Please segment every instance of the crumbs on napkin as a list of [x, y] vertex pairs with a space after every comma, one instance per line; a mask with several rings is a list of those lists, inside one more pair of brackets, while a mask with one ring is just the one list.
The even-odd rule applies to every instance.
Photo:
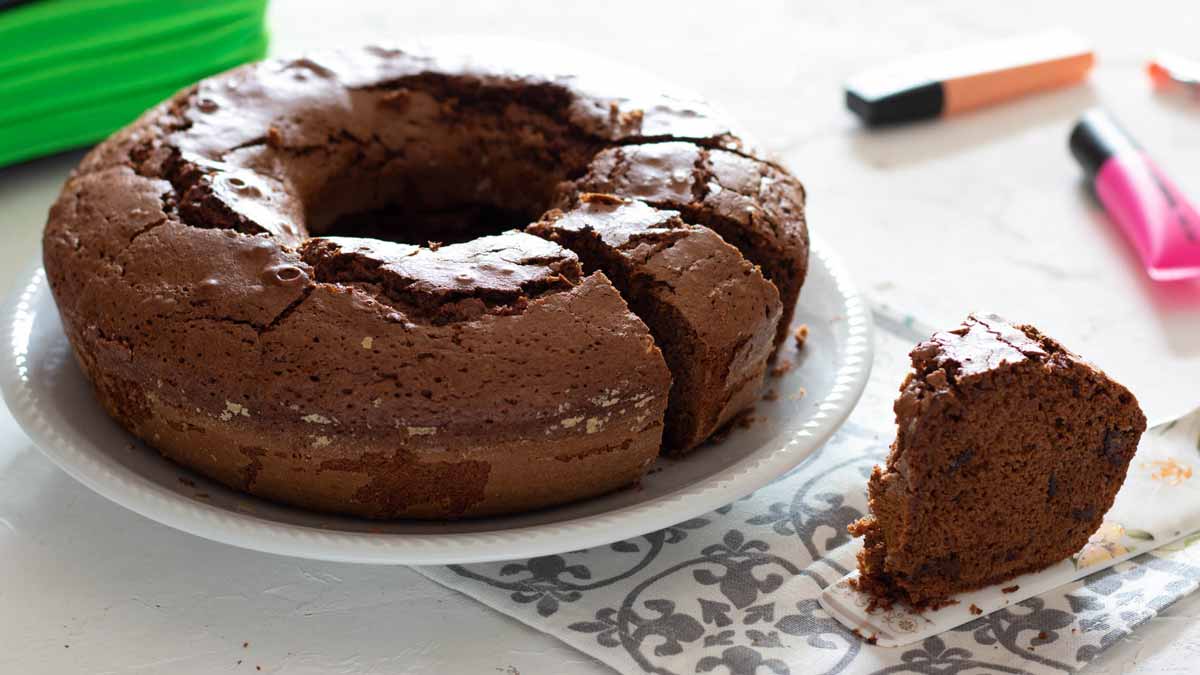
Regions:
[[856, 637], [862, 640], [869, 645], [875, 645], [877, 642], [877, 634], [874, 634], [868, 637], [864, 635], [856, 628], [851, 631]]
[[770, 375], [774, 377], [781, 377], [789, 372], [794, 366], [793, 362], [789, 359], [781, 358], [775, 366], [770, 371]]
[[793, 336], [795, 344], [797, 350], [803, 349], [807, 341], [809, 334], [809, 328], [807, 324], [801, 324], [795, 331]]

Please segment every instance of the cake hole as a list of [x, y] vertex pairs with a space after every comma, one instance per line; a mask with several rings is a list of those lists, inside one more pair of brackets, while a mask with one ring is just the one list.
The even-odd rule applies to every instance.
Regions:
[[[421, 246], [431, 241], [450, 245], [527, 226], [551, 206], [561, 182], [583, 174], [602, 142], [568, 123], [573, 97], [568, 90], [556, 84], [491, 85], [472, 78], [461, 80], [427, 72], [392, 80], [372, 92], [356, 94], [354, 104], [377, 106], [378, 119], [374, 133], [336, 133], [329, 136], [326, 158], [316, 167], [304, 153], [278, 152], [280, 179], [302, 178], [302, 231], [311, 236], [365, 237]], [[302, 130], [323, 129], [325, 117], [343, 114], [339, 103], [317, 110], [312, 119], [294, 114], [290, 125]]]
[[398, 243], [424, 246], [432, 242], [446, 245], [465, 242], [481, 237], [499, 234], [512, 229], [522, 229], [537, 218], [537, 214], [508, 210], [484, 204], [469, 204], [450, 208], [432, 210], [394, 205], [374, 210], [349, 213], [341, 216], [319, 233], [324, 236], [357, 237], [383, 240]]

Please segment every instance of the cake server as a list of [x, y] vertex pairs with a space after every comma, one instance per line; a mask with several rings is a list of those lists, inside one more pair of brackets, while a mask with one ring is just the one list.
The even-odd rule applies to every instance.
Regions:
[[[996, 585], [952, 597], [950, 605], [914, 613], [898, 602], [891, 609], [867, 611], [871, 598], [853, 589], [851, 581], [858, 577], [857, 569], [824, 589], [818, 598], [821, 605], [832, 617], [872, 644], [897, 648], [945, 632], [982, 616], [1115, 565], [1145, 552], [1179, 542], [1185, 547], [1200, 539], [1200, 474], [1195, 473], [1200, 467], [1200, 408], [1180, 418], [1155, 425], [1144, 433], [1125, 480], [1102, 524], [1078, 553], [1038, 572], [1023, 575]], [[826, 558], [814, 562], [812, 568], [854, 569], [861, 544], [857, 539], [831, 552]]]

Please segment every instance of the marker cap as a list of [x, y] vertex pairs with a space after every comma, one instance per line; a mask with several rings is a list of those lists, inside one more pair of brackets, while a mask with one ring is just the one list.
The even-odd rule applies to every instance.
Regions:
[[868, 91], [852, 84], [846, 87], [846, 106], [868, 125], [881, 125], [913, 120], [935, 117], [942, 113], [944, 105], [944, 91], [941, 82], [932, 82], [908, 87], [882, 91]]
[[1126, 131], [1104, 110], [1097, 108], [1085, 113], [1072, 129], [1069, 139], [1069, 147], [1072, 154], [1083, 168], [1089, 177], [1094, 177], [1106, 161], [1115, 155], [1140, 151], [1140, 147]]

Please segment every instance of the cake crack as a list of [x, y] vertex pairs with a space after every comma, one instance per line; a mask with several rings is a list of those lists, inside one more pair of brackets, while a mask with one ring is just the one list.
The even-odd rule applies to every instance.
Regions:
[[268, 333], [276, 328], [299, 309], [299, 307], [309, 299], [315, 289], [315, 285], [310, 283], [303, 288], [300, 296], [293, 300], [282, 310], [268, 322], [260, 327], [256, 326], [255, 329], [260, 337]]
[[[523, 313], [531, 303], [546, 295], [568, 291], [578, 284], [581, 274], [577, 259], [569, 253], [522, 254], [508, 244], [483, 245], [464, 250], [464, 244], [445, 246], [435, 249], [365, 240], [341, 240], [337, 238], [313, 238], [301, 247], [301, 258], [312, 266], [318, 282], [352, 287], [399, 311], [406, 317], [425, 320], [437, 325], [474, 320], [486, 315], [514, 315]], [[496, 276], [476, 280], [460, 278], [455, 270], [480, 269], [492, 267]], [[420, 276], [423, 269], [435, 270], [441, 280], [435, 283]], [[513, 234], [496, 237], [502, 241], [509, 236], [529, 236]]]

